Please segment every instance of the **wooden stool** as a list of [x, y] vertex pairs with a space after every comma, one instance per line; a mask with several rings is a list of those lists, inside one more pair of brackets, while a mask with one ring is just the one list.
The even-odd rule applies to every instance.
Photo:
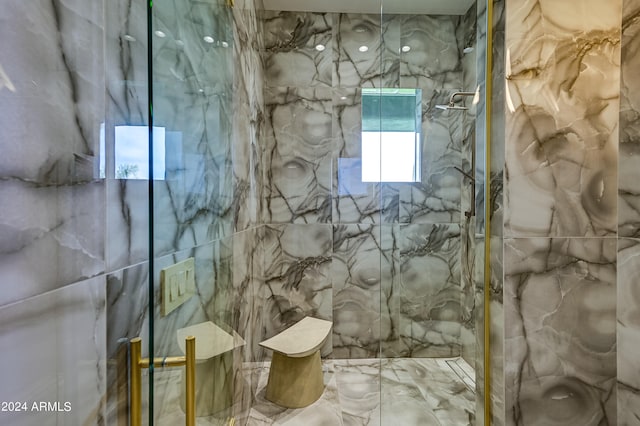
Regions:
[[310, 317], [306, 317], [299, 322], [278, 334], [260, 343], [261, 346], [274, 351], [266, 391], [266, 399], [286, 408], [299, 408], [307, 406], [319, 399], [324, 389], [324, 385], [320, 355], [320, 349], [331, 330], [333, 322]]

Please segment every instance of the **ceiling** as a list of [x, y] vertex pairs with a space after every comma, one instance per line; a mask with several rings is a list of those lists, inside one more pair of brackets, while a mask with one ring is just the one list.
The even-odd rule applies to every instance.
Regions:
[[419, 14], [442, 15], [461, 15], [466, 13], [471, 5], [476, 0], [263, 0], [265, 10], [292, 11], [327, 12], [356, 13], [380, 13], [382, 4], [382, 13], [387, 14]]

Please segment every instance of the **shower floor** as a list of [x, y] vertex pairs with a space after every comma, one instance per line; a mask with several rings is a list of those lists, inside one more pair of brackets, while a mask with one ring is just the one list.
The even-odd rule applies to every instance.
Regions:
[[[476, 406], [474, 374], [473, 370], [462, 358], [413, 359], [404, 358], [389, 359], [323, 360], [323, 367], [326, 387], [322, 397], [312, 405], [301, 409], [285, 409], [265, 400], [264, 393], [269, 372], [269, 363], [256, 363], [245, 366], [245, 377], [257, 384], [256, 398], [248, 415], [248, 426], [278, 425], [299, 426], [457, 426], [473, 425]], [[179, 375], [157, 376], [156, 388], [167, 390], [156, 406], [161, 407], [158, 425], [171, 425], [184, 424], [184, 416], [178, 404], [179, 390]], [[211, 418], [197, 418], [197, 426], [227, 425], [227, 421]]]

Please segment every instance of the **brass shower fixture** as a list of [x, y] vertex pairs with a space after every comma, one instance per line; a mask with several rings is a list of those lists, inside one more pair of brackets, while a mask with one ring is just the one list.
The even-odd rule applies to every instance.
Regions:
[[185, 386], [186, 390], [185, 395], [186, 402], [185, 415], [186, 426], [195, 426], [196, 422], [195, 417], [195, 366], [196, 362], [195, 353], [195, 337], [187, 336], [185, 342], [186, 352], [185, 356], [165, 357], [160, 357], [152, 359], [141, 357], [142, 350], [141, 345], [141, 339], [137, 337], [130, 340], [130, 426], [140, 426], [142, 423], [142, 370], [146, 368], [167, 368], [185, 366]]

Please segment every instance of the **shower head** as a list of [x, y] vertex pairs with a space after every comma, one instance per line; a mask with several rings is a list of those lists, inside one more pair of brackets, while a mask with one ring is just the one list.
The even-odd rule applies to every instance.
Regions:
[[461, 111], [464, 110], [468, 110], [468, 107], [462, 106], [458, 106], [454, 104], [450, 104], [446, 105], [435, 105], [435, 108], [446, 111], [451, 110]]

